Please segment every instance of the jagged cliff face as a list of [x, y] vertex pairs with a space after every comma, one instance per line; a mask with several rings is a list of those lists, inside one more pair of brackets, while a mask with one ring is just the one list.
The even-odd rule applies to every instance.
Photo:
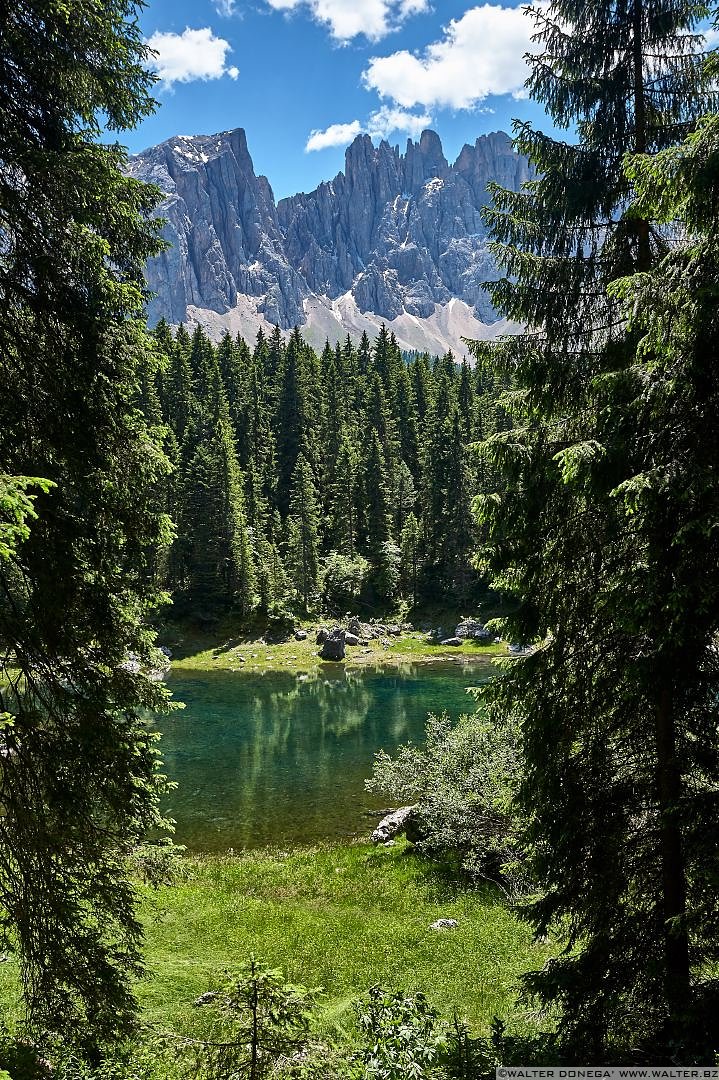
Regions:
[[164, 234], [172, 248], [148, 264], [148, 284], [156, 295], [149, 308], [150, 321], [200, 321], [219, 334], [224, 328], [252, 331], [253, 325], [307, 326], [310, 335], [336, 337], [385, 320], [394, 326], [406, 347], [427, 348], [427, 334], [446, 347], [454, 346], [452, 324], [460, 313], [461, 332], [485, 336], [480, 327], [497, 322], [481, 283], [496, 275], [480, 213], [490, 180], [517, 191], [529, 174], [526, 160], [513, 153], [509, 138], [501, 132], [479, 137], [474, 146], [465, 145], [454, 165], [446, 161], [438, 135], [426, 130], [417, 143], [409, 141], [404, 155], [384, 141], [376, 148], [368, 136], [359, 136], [346, 151], [345, 171], [313, 191], [276, 202], [266, 177], [256, 176], [242, 129], [211, 136], [176, 137], [129, 160], [132, 176], [158, 184], [166, 196], [157, 212], [167, 219]]
[[474, 147], [465, 146], [453, 167], [446, 161], [438, 135], [426, 130], [418, 143], [408, 142], [405, 156], [384, 142], [375, 148], [369, 136], [359, 136], [347, 150], [345, 171], [310, 194], [283, 200], [277, 208], [289, 260], [300, 271], [312, 292], [332, 298], [351, 291], [361, 312], [370, 311], [390, 321], [405, 312], [424, 319], [432, 315], [437, 304], [445, 305], [453, 298], [465, 301], [478, 317], [489, 322], [495, 317], [481, 284], [495, 273], [479, 209], [487, 202], [487, 182], [493, 179], [516, 190], [527, 177], [526, 162], [513, 153], [508, 137], [500, 133], [480, 137]]

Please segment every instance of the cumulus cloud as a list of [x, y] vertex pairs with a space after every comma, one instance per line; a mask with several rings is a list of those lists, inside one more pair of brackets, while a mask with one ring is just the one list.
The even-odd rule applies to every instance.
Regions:
[[265, 0], [273, 9], [287, 12], [302, 9], [308, 10], [314, 20], [326, 26], [334, 38], [343, 43], [359, 35], [363, 35], [372, 40], [378, 40], [394, 29], [407, 17], [428, 10], [430, 0]]
[[375, 111], [364, 124], [357, 120], [346, 123], [334, 124], [323, 130], [313, 130], [306, 144], [306, 153], [337, 146], [346, 146], [359, 134], [364, 132], [375, 138], [387, 138], [391, 133], [404, 132], [414, 137], [431, 124], [433, 118], [427, 113], [417, 115], [397, 107], [384, 106]]
[[373, 57], [363, 75], [365, 86], [406, 109], [416, 107], [466, 109], [480, 104], [487, 96], [511, 93], [516, 97], [523, 96], [523, 85], [527, 72], [523, 56], [531, 47], [530, 38], [535, 24], [521, 9], [485, 4], [470, 9], [459, 19], [452, 20], [444, 30], [442, 39], [430, 44], [420, 56], [403, 49], [385, 57]]
[[157, 55], [151, 59], [151, 64], [165, 87], [170, 88], [177, 82], [186, 83], [198, 80], [214, 80], [226, 75], [233, 79], [238, 78], [239, 70], [234, 66], [227, 66], [226, 61], [231, 47], [227, 41], [214, 35], [210, 28], [192, 29], [188, 27], [180, 34], [169, 32], [155, 32], [146, 43]]
[[311, 132], [305, 147], [306, 152], [318, 151], [331, 147], [346, 145], [352, 141], [362, 130], [362, 125], [358, 119], [348, 123], [335, 123], [323, 130], [316, 129]]
[[374, 137], [385, 138], [394, 132], [403, 132], [415, 138], [432, 123], [432, 116], [427, 113], [417, 115], [397, 107], [383, 106], [371, 115], [366, 127], [367, 132]]

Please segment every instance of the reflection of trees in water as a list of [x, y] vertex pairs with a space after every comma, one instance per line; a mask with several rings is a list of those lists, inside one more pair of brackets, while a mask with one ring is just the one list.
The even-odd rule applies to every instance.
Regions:
[[417, 672], [411, 667], [395, 674], [384, 670], [349, 672], [339, 668], [304, 676], [274, 672], [260, 675], [217, 673], [206, 679], [178, 680], [173, 687], [178, 698], [188, 701], [188, 709], [177, 717], [163, 742], [168, 770], [181, 786], [172, 799], [181, 840], [218, 847], [285, 838], [308, 839], [327, 834], [328, 816], [337, 826], [337, 832], [350, 831], [360, 822], [359, 809], [365, 802], [362, 780], [370, 771], [373, 752], [383, 745], [391, 748], [413, 736], [424, 713]]

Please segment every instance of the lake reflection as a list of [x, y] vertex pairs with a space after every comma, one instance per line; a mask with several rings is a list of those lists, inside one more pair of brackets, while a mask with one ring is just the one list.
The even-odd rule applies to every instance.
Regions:
[[427, 713], [445, 711], [455, 717], [474, 708], [465, 688], [486, 680], [491, 670], [487, 662], [422, 665], [346, 672], [340, 665], [318, 675], [304, 676], [281, 672], [248, 674], [230, 672], [172, 673], [168, 683], [177, 699], [185, 702], [187, 708], [157, 721], [163, 732], [161, 747], [168, 775], [180, 785], [168, 798], [167, 812], [177, 820], [176, 841], [198, 851], [302, 843], [320, 839], [344, 837], [368, 831], [373, 823], [363, 812], [382, 807], [382, 802], [364, 792], [363, 782], [370, 772], [374, 754], [382, 747], [391, 752], [404, 741], [421, 742]]

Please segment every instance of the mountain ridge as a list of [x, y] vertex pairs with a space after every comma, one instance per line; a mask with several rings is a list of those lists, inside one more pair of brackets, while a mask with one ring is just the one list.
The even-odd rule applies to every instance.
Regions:
[[345, 169], [313, 190], [276, 201], [268, 178], [256, 174], [243, 128], [211, 135], [175, 136], [129, 159], [128, 174], [158, 185], [164, 194], [157, 213], [166, 219], [163, 234], [172, 246], [147, 264], [148, 287], [155, 293], [147, 308], [150, 321], [202, 323], [215, 337], [240, 325], [246, 334], [275, 324], [285, 331], [298, 324], [311, 340], [323, 334], [335, 339], [387, 322], [405, 348], [462, 348], [462, 336], [489, 337], [502, 328], [481, 283], [497, 275], [480, 211], [489, 200], [487, 185], [493, 180], [516, 191], [531, 174], [526, 160], [513, 151], [509, 137], [501, 131], [482, 135], [463, 147], [453, 164], [446, 160], [439, 135], [427, 129], [416, 142], [408, 138], [405, 152], [383, 140], [376, 146], [368, 135], [358, 135], [345, 152]]

